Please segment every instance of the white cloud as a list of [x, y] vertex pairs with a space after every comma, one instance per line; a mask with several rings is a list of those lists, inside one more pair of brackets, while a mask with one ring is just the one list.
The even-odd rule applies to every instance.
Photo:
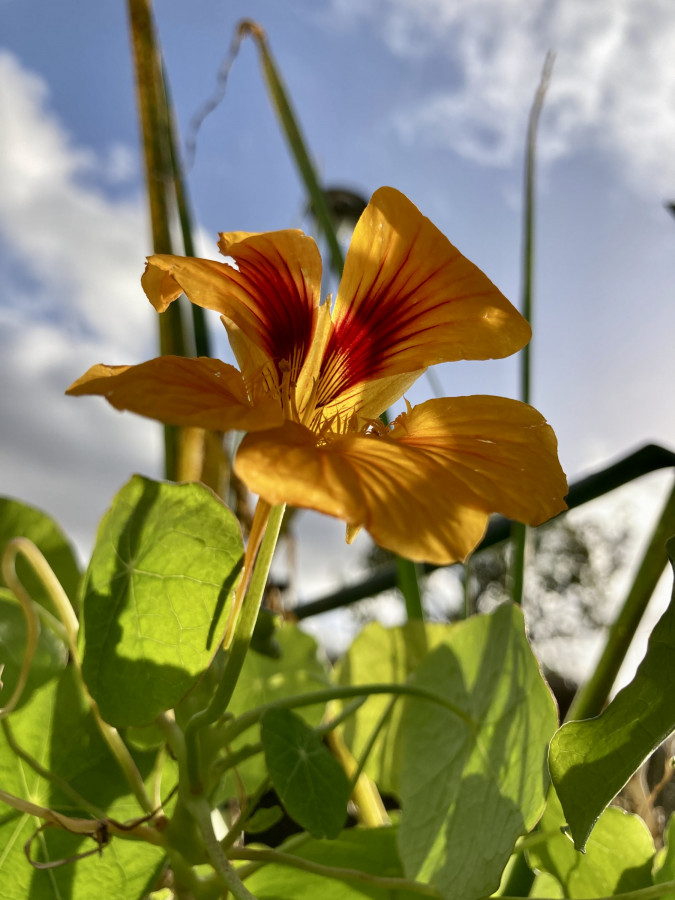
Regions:
[[461, 155], [484, 164], [506, 166], [520, 159], [527, 116], [547, 50], [556, 52], [556, 64], [541, 129], [540, 155], [551, 160], [591, 146], [620, 161], [630, 181], [655, 191], [672, 190], [675, 179], [675, 18], [671, 0], [471, 0], [382, 0], [364, 5], [356, 0], [333, 0], [333, 10], [345, 23], [369, 18], [393, 53], [418, 60], [418, 64], [431, 66], [443, 55], [459, 67], [458, 83], [447, 88], [442, 85], [398, 116], [396, 127], [406, 139], [448, 146]]
[[43, 80], [25, 69], [13, 55], [0, 51], [0, 179], [3, 185], [0, 212], [0, 262], [3, 272], [0, 300], [0, 419], [3, 425], [0, 446], [0, 493], [15, 496], [51, 512], [84, 549], [92, 542], [96, 523], [114, 493], [137, 468], [156, 476], [162, 435], [156, 424], [115, 412], [95, 398], [74, 399], [63, 396], [67, 385], [95, 362], [121, 363], [139, 361], [154, 352], [156, 318], [139, 285], [149, 240], [140, 197], [112, 200], [100, 185], [129, 177], [129, 152], [115, 147], [100, 156], [75, 144], [50, 109], [48, 90]]
[[[21, 295], [22, 310], [28, 302], [32, 318], [41, 316], [65, 323], [76, 333], [94, 335], [118, 348], [123, 355], [132, 359], [148, 346], [154, 324], [151, 309], [139, 286], [148, 244], [146, 225], [139, 197], [112, 201], [96, 182], [98, 176], [119, 180], [124, 152], [112, 147], [107, 159], [99, 159], [92, 151], [75, 145], [48, 107], [48, 90], [41, 78], [23, 68], [15, 57], [4, 51], [0, 55], [0, 112], [4, 126], [0, 134], [0, 170], [3, 174], [3, 197], [0, 226], [7, 262], [17, 268], [21, 277], [31, 279], [30, 297]], [[16, 294], [3, 297], [3, 306], [17, 306]]]

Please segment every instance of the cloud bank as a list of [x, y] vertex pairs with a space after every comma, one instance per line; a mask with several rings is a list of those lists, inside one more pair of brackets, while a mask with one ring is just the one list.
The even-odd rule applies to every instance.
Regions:
[[76, 145], [50, 109], [48, 88], [41, 78], [24, 68], [13, 54], [0, 51], [0, 178], [3, 184], [0, 211], [0, 261], [2, 288], [0, 295], [0, 418], [3, 426], [0, 447], [0, 493], [12, 495], [45, 509], [61, 520], [82, 548], [92, 541], [95, 525], [114, 493], [135, 469], [155, 474], [162, 433], [155, 425], [137, 418], [116, 414], [101, 404], [83, 403], [64, 396], [66, 386], [95, 362], [133, 362], [153, 354], [155, 317], [141, 290], [139, 281], [148, 244], [140, 197], [127, 195], [115, 200], [112, 188], [131, 175], [128, 150], [113, 146], [103, 156]]
[[540, 133], [540, 153], [544, 160], [558, 159], [580, 150], [608, 151], [633, 186], [657, 192], [673, 190], [675, 183], [675, 22], [671, 0], [474, 0], [374, 0], [366, 5], [358, 0], [332, 0], [333, 14], [345, 25], [355, 26], [366, 20], [394, 54], [431, 68], [442, 58], [458, 66], [457, 82], [448, 87], [439, 86], [396, 118], [396, 128], [406, 140], [447, 147], [468, 159], [490, 166], [508, 166], [521, 159], [526, 119], [547, 50], [555, 51], [556, 62]]

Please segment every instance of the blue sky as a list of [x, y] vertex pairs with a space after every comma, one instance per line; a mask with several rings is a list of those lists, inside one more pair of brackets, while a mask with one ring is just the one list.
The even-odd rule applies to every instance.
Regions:
[[[563, 466], [572, 479], [651, 440], [675, 447], [673, 406], [675, 309], [675, 222], [662, 205], [675, 195], [675, 16], [671, 0], [549, 0], [278, 0], [235, 2], [160, 0], [155, 8], [181, 129], [211, 94], [235, 24], [244, 15], [263, 25], [326, 185], [349, 185], [366, 196], [383, 183], [401, 189], [517, 303], [520, 283], [520, 200], [526, 117], [547, 49], [557, 54], [549, 96], [541, 121], [533, 401], [556, 429]], [[90, 544], [96, 521], [132, 471], [158, 475], [160, 439], [155, 425], [112, 411], [98, 399], [64, 399], [63, 389], [94, 362], [134, 363], [153, 355], [156, 322], [138, 283], [150, 245], [144, 207], [124, 2], [84, 3], [73, 0], [0, 0], [0, 275], [0, 347], [1, 393], [0, 492], [19, 496], [55, 514], [84, 549]], [[266, 97], [253, 45], [247, 42], [234, 65], [224, 101], [201, 126], [190, 186], [204, 254], [213, 255], [217, 231], [269, 229], [303, 225], [304, 195]], [[448, 395], [470, 393], [516, 394], [517, 361], [444, 365], [436, 373]], [[313, 567], [307, 553], [308, 579], [299, 586], [305, 597], [345, 570], [340, 538], [330, 562]], [[424, 378], [410, 393], [412, 403], [427, 398], [429, 387]], [[306, 529], [324, 538], [337, 532], [324, 522]], [[225, 340], [216, 321], [217, 349], [225, 353]]]

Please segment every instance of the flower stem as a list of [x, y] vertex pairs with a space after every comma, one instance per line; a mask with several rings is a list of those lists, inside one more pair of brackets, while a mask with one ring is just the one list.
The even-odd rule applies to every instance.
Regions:
[[[285, 508], [283, 504], [271, 508], [259, 501], [246, 554], [241, 582], [237, 589], [233, 611], [236, 619], [222, 679], [208, 707], [194, 715], [186, 725], [185, 734], [188, 776], [192, 793], [201, 794], [203, 789], [198, 763], [198, 734], [201, 729], [218, 720], [225, 712], [232, 696], [248, 650], [257, 618], [272, 559], [278, 538]], [[255, 520], [266, 517], [267, 525], [263, 537]], [[256, 555], [258, 542], [261, 547]]]

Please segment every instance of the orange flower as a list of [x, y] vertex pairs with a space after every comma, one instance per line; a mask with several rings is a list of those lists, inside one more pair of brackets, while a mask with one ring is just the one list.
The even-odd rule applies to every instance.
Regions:
[[249, 431], [236, 454], [235, 469], [245, 483], [268, 502], [312, 508], [347, 521], [349, 539], [363, 526], [379, 544], [411, 559], [442, 564], [465, 558], [480, 540], [492, 511], [536, 526], [565, 508], [567, 485], [557, 457], [555, 434], [531, 406], [504, 398], [482, 396], [430, 400], [402, 414], [386, 429], [377, 418], [431, 365], [452, 360], [501, 358], [520, 350], [530, 338], [529, 325], [481, 271], [465, 258], [405, 196], [390, 187], [375, 192], [354, 231], [335, 305], [320, 302], [321, 262], [315, 242], [296, 229], [257, 234], [238, 232], [220, 235], [219, 248], [235, 264], [160, 254], [150, 257], [141, 285], [159, 313], [184, 292], [193, 303], [220, 312], [240, 369], [215, 360], [162, 357], [134, 366], [94, 366], [68, 389], [68, 394], [101, 394], [113, 405], [174, 425]]

